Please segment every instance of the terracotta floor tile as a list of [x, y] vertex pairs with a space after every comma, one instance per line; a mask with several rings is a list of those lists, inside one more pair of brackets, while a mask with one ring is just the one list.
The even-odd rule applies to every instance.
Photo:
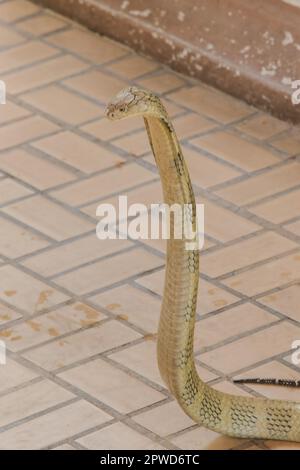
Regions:
[[103, 117], [102, 119], [93, 122], [82, 127], [83, 131], [101, 140], [108, 141], [122, 135], [130, 132], [134, 130], [142, 129], [144, 124], [140, 117], [133, 117], [127, 120], [125, 119], [118, 122], [118, 126], [115, 122], [111, 121]]
[[130, 57], [126, 57], [113, 64], [108, 66], [108, 69], [111, 70], [126, 79], [134, 79], [138, 77], [154, 71], [159, 68], [158, 63], [148, 59], [134, 55]]
[[275, 316], [249, 303], [237, 306], [225, 311], [209, 317], [197, 322], [195, 332], [195, 351], [221, 342], [237, 336], [248, 331], [250, 331], [278, 320]]
[[265, 441], [265, 444], [269, 449], [274, 450], [290, 450], [288, 451], [296, 450], [300, 450], [300, 444], [295, 443], [291, 442], [277, 441], [272, 440], [270, 441]]
[[[123, 158], [113, 153], [105, 148], [71, 132], [65, 131], [35, 142], [33, 146], [59, 160], [83, 172], [88, 174], [105, 169], [120, 163], [125, 160]], [[82, 158], [84, 154], [87, 158]]]
[[18, 363], [14, 360], [9, 357], [8, 356], [6, 365], [2, 368], [1, 372], [0, 381], [0, 393], [5, 392], [11, 388], [16, 387], [33, 379], [37, 377], [38, 375], [30, 369]]
[[5, 207], [2, 211], [43, 233], [59, 241], [85, 233], [93, 229], [94, 225], [88, 222], [79, 216], [72, 213], [59, 205], [54, 203], [42, 196], [34, 196], [20, 202], [15, 203]]
[[80, 72], [86, 68], [86, 64], [83, 62], [69, 55], [65, 55], [60, 57], [52, 59], [37, 65], [35, 65], [22, 71], [22, 73], [16, 72], [9, 74], [6, 78], [7, 86], [11, 94], [15, 94], [27, 91], [39, 86], [46, 85], [54, 81], [62, 79], [70, 75]]
[[225, 124], [229, 123], [246, 116], [251, 113], [251, 108], [241, 102], [223, 94], [211, 88], [203, 86], [195, 86], [191, 88], [186, 88], [168, 95], [169, 98], [182, 105], [196, 112], [198, 112]]
[[294, 326], [286, 322], [271, 326], [261, 331], [218, 348], [200, 355], [199, 357], [202, 362], [226, 374], [231, 373], [250, 366], [258, 362], [287, 351], [291, 349], [292, 342], [300, 335], [300, 328]]
[[290, 219], [291, 219], [300, 215], [300, 190], [296, 190], [284, 195], [279, 196], [264, 203], [258, 205], [251, 208], [251, 212], [273, 223], [278, 224]]
[[29, 314], [33, 314], [67, 300], [67, 296], [54, 289], [48, 285], [19, 270], [12, 266], [7, 265], [0, 268], [1, 278], [2, 279], [1, 283], [0, 298], [9, 304], [24, 310]]
[[70, 185], [63, 189], [52, 192], [52, 195], [59, 200], [70, 205], [75, 206], [82, 205], [101, 198], [112, 193], [124, 191], [132, 186], [147, 182], [155, 178], [155, 175], [151, 172], [139, 166], [134, 163], [118, 167], [108, 171], [102, 174], [96, 175], [78, 182]]
[[32, 34], [35, 36], [41, 36], [57, 30], [66, 26], [67, 23], [57, 16], [52, 15], [43, 13], [35, 17], [30, 18], [18, 23], [18, 30], [28, 33]]
[[217, 376], [215, 373], [213, 373], [206, 368], [202, 366], [199, 366], [196, 362], [196, 368], [199, 375], [204, 382], [209, 382], [218, 378], [218, 374]]
[[1, 217], [0, 220], [0, 224], [1, 228], [0, 233], [0, 253], [10, 258], [17, 258], [33, 252], [40, 249], [45, 248], [49, 243], [42, 237], [23, 227], [11, 221]]
[[63, 444], [61, 445], [50, 449], [53, 450], [59, 450], [57, 451], [64, 450], [76, 450], [75, 447], [72, 446], [68, 444]]
[[10, 329], [0, 331], [0, 338], [5, 338], [8, 350], [17, 351], [38, 345], [42, 343], [56, 338], [67, 333], [92, 326], [95, 323], [106, 318], [103, 313], [88, 306], [78, 302], [71, 305], [64, 306], [50, 312], [50, 313], [37, 316], [32, 320], [27, 320], [9, 328]]
[[190, 113], [190, 114], [178, 117], [179, 118], [174, 119], [173, 123], [179, 140], [189, 138], [196, 134], [209, 131], [210, 130], [217, 126], [207, 119], [194, 113]]
[[183, 412], [177, 402], [174, 401], [158, 406], [148, 411], [142, 413], [134, 417], [133, 420], [144, 427], [157, 434], [164, 437], [171, 434], [181, 431], [189, 427], [194, 426], [195, 423]]
[[[275, 378], [296, 380], [300, 380], [300, 371], [297, 372], [290, 368], [278, 362], [273, 361], [268, 363], [250, 370], [236, 377], [237, 378], [243, 377], [244, 378], [253, 378], [257, 377], [266, 378]], [[299, 401], [299, 392], [296, 388], [275, 386], [265, 385], [255, 385], [247, 384], [247, 388], [250, 388], [270, 399], [288, 400], [295, 401]]]
[[[15, 45], [24, 41], [24, 37], [9, 28], [2, 26], [0, 28], [0, 47], [2, 48], [11, 46]], [[0, 7], [0, 15], [1, 13], [1, 5]]]
[[157, 250], [165, 255], [166, 253], [166, 245], [167, 241], [162, 239], [149, 239], [147, 240], [141, 240], [142, 243], [149, 247], [149, 246]]
[[[0, 204], [6, 204], [13, 201], [14, 200], [27, 196], [33, 193], [33, 191], [22, 185], [16, 181], [11, 178], [8, 177], [0, 181]], [[0, 165], [1, 167], [1, 162]]]
[[165, 385], [159, 371], [156, 356], [157, 353], [156, 348], [156, 343], [151, 336], [148, 339], [136, 345], [127, 347], [121, 351], [110, 354], [109, 357], [118, 363], [133, 371], [143, 377], [160, 386], [165, 387]]
[[[151, 204], [158, 204], [163, 202], [162, 190], [160, 181], [156, 181], [126, 192], [127, 200], [127, 208], [133, 204], [143, 204], [146, 206], [145, 211], [151, 208]], [[124, 218], [122, 213], [119, 212], [119, 195], [107, 198], [101, 201], [101, 203], [106, 204], [111, 204], [115, 207], [116, 211], [116, 217], [117, 221], [121, 220], [128, 219], [128, 213], [124, 214], [126, 218]], [[97, 202], [91, 204], [84, 207], [82, 211], [87, 214], [94, 218], [96, 214], [96, 210], [99, 204], [98, 200]], [[150, 221], [149, 220], [149, 226], [151, 228]]]
[[158, 322], [160, 311], [160, 301], [156, 298], [144, 292], [129, 285], [124, 285], [89, 298], [93, 303], [108, 310], [119, 318], [123, 319], [137, 326], [150, 333], [156, 333], [158, 328]]
[[48, 38], [48, 42], [49, 42], [59, 47], [62, 47], [82, 57], [98, 64], [101, 64], [119, 58], [128, 53], [128, 50], [117, 43], [113, 42], [106, 38], [94, 34], [89, 31], [85, 31], [74, 27], [71, 30], [60, 32]]
[[146, 133], [144, 129], [137, 132], [133, 136], [131, 135], [119, 138], [113, 141], [113, 145], [121, 149], [131, 155], [138, 157], [150, 151], [151, 150], [149, 141]]
[[22, 107], [17, 105], [10, 101], [8, 99], [5, 106], [0, 106], [0, 123], [1, 125], [6, 123], [12, 120], [17, 119], [31, 115], [29, 111]]
[[[139, 240], [139, 242], [144, 243], [148, 246], [152, 246], [149, 244], [147, 245], [146, 241], [152, 241], [154, 245], [158, 244], [162, 249], [166, 241], [163, 237], [162, 230], [162, 223], [159, 223], [159, 226], [155, 226], [154, 220], [156, 223], [159, 216], [157, 206], [154, 209], [154, 213], [153, 220], [151, 220], [151, 211], [145, 209], [144, 205], [140, 206], [142, 207], [137, 206], [137, 213], [135, 207], [133, 211], [133, 216], [126, 216], [120, 212], [120, 216], [123, 215], [122, 219], [118, 223], [118, 228], [121, 234], [125, 234], [126, 237], [127, 230], [126, 228], [128, 225], [128, 231], [132, 237]], [[140, 235], [139, 227], [143, 227], [143, 234], [142, 239]], [[153, 233], [153, 240], [150, 240], [151, 236], [151, 230], [153, 226]]]
[[206, 150], [222, 159], [239, 167], [248, 172], [254, 171], [278, 163], [280, 160], [270, 151], [237, 136], [233, 134], [221, 131], [209, 134], [209, 135], [197, 138], [192, 140], [192, 143], [202, 149]]
[[267, 263], [258, 267], [254, 268], [233, 276], [223, 281], [224, 284], [248, 296], [256, 295], [263, 292], [280, 286], [293, 281], [298, 281], [300, 278], [300, 254], [296, 253]]
[[162, 97], [161, 100], [169, 115], [172, 119], [173, 119], [183, 112], [184, 110], [184, 109], [168, 99], [166, 99]]
[[292, 223], [285, 226], [286, 229], [290, 231], [296, 235], [300, 237], [300, 221], [299, 221]]
[[[33, 42], [27, 42], [16, 47], [0, 52], [0, 72], [1, 74], [18, 68], [24, 66], [33, 64], [38, 61], [45, 59], [48, 59], [58, 54], [57, 50], [45, 44], [32, 41]], [[1, 12], [0, 15], [1, 18]]]
[[165, 93], [170, 91], [175, 88], [179, 87], [185, 84], [184, 80], [180, 77], [173, 73], [167, 72], [162, 73], [148, 78], [148, 77], [137, 80], [137, 83], [142, 87], [153, 91], [157, 93]]
[[0, 406], [2, 407], [2, 411], [0, 419], [0, 427], [5, 426], [16, 421], [23, 419], [29, 416], [47, 409], [74, 398], [73, 394], [52, 382], [48, 380], [43, 380], [43, 381], [35, 384], [29, 385], [17, 391], [12, 392], [8, 395], [0, 397]]
[[[34, 363], [47, 370], [52, 370], [60, 368], [101, 353], [105, 351], [127, 343], [139, 338], [140, 336], [138, 333], [116, 321], [109, 321], [97, 326], [92, 327], [61, 339], [56, 340], [43, 346], [40, 346], [22, 355]], [[98, 379], [99, 376], [94, 376], [95, 383], [99, 382]], [[82, 367], [86, 370], [89, 364], [86, 364]]]
[[77, 440], [82, 445], [88, 449], [97, 450], [144, 450], [151, 449], [156, 445], [153, 441], [120, 422], [119, 423], [115, 423], [100, 430], [87, 435]]
[[248, 445], [250, 446], [242, 449], [240, 450], [251, 451], [258, 451], [265, 450], [255, 445]]
[[227, 380], [220, 382], [213, 386], [214, 389], [227, 393], [234, 395], [243, 396], [250, 396], [250, 393], [243, 390], [239, 387], [232, 383]]
[[300, 314], [299, 310], [300, 298], [300, 287], [299, 283], [294, 285], [287, 288], [266, 296], [259, 299], [259, 302], [270, 307], [288, 317], [300, 322]]
[[[204, 314], [212, 312], [236, 302], [238, 299], [224, 290], [202, 279], [199, 282], [199, 291], [197, 307], [197, 312], [204, 315]], [[148, 275], [139, 278], [136, 282], [146, 288], [160, 295], [163, 295], [164, 277], [164, 271], [160, 270]]]
[[125, 248], [132, 246], [132, 242], [128, 240], [118, 240], [108, 239], [104, 241], [101, 241], [97, 238], [95, 232], [91, 234], [79, 239], [48, 250], [42, 253], [31, 257], [21, 264], [45, 277], [57, 275], [61, 272], [76, 268], [77, 267], [86, 263], [93, 261], [98, 257], [103, 257], [117, 252]]
[[75, 174], [61, 167], [56, 165], [49, 161], [21, 149], [17, 149], [10, 152], [0, 155], [0, 169], [17, 178], [31, 185], [40, 190], [45, 190], [58, 185], [72, 181], [76, 178]]
[[8, 148], [17, 146], [29, 141], [52, 133], [58, 130], [58, 126], [47, 120], [41, 117], [37, 116], [32, 116], [7, 125], [0, 128], [0, 151]]
[[135, 276], [142, 273], [155, 268], [162, 264], [161, 259], [139, 248], [137, 248], [126, 253], [122, 253], [113, 257], [98, 261], [84, 267], [78, 268], [77, 270], [59, 277], [54, 282], [77, 294], [85, 294], [120, 281], [129, 277]]
[[201, 262], [201, 269], [203, 272], [211, 277], [217, 277], [255, 263], [272, 257], [293, 249], [297, 247], [297, 244], [273, 232], [267, 232], [262, 234], [221, 249], [203, 256]]
[[23, 0], [12, 0], [1, 5], [0, 6], [0, 16], [2, 21], [7, 22], [14, 22], [18, 20], [23, 17], [31, 15], [39, 12], [40, 8], [29, 1]]
[[229, 449], [243, 442], [241, 439], [231, 438], [233, 437], [222, 436], [219, 434], [204, 428], [198, 428], [188, 431], [181, 435], [172, 439], [172, 442], [181, 449], [188, 450], [220, 450]]
[[95, 105], [71, 92], [65, 90], [54, 85], [39, 90], [27, 93], [21, 97], [23, 101], [33, 106], [39, 110], [46, 113], [55, 118], [72, 125], [77, 125], [86, 121], [97, 117], [101, 115], [103, 111], [99, 106]]
[[294, 162], [271, 170], [258, 176], [254, 176], [246, 180], [221, 190], [217, 191], [218, 195], [238, 205], [243, 205], [252, 203], [263, 198], [297, 186], [299, 184], [300, 172], [300, 163]]
[[[60, 377], [83, 390], [109, 406], [124, 414], [131, 412], [160, 401], [165, 398], [163, 394], [151, 388], [135, 378], [100, 359], [98, 359], [87, 364], [82, 365], [65, 372], [59, 374]], [[97, 379], [102, 376], [102, 381]]]
[[127, 86], [127, 83], [123, 81], [110, 76], [99, 71], [92, 70], [94, 71], [89, 71], [76, 77], [68, 79], [64, 82], [66, 85], [74, 90], [84, 94], [89, 97], [106, 105], [108, 100], [121, 90]]
[[259, 140], [263, 140], [268, 139], [277, 134], [285, 130], [289, 127], [287, 123], [267, 114], [260, 114], [246, 120], [241, 123], [236, 125], [236, 128], [240, 131], [253, 137]]
[[296, 155], [300, 153], [300, 145], [299, 132], [297, 128], [293, 129], [292, 129], [283, 136], [281, 136], [272, 140], [271, 145], [280, 150], [285, 152], [290, 155]]
[[22, 318], [22, 316], [21, 314], [6, 306], [4, 303], [0, 302], [0, 325], [1, 327], [6, 324], [6, 323], [17, 319]]
[[251, 221], [246, 219], [235, 213], [229, 210], [225, 209], [203, 197], [196, 197], [196, 202], [200, 204], [204, 204], [205, 232], [208, 235], [222, 242], [227, 242], [254, 232], [260, 229], [258, 225]]
[[[95, 406], [82, 400], [50, 412], [31, 421], [23, 423], [16, 427], [8, 430], [3, 433], [1, 443], [2, 449], [18, 449], [27, 450], [40, 449], [55, 443], [99, 425], [110, 420], [110, 416]], [[59, 428], [57, 425], [58, 421], [60, 424]]]
[[262, 449], [262, 448], [255, 445], [253, 445], [249, 444], [249, 447], [244, 448], [244, 446], [242, 449], [238, 449], [242, 451], [245, 450], [247, 452], [249, 450], [255, 450], [253, 451], [260, 450], [264, 450], [266, 449]]

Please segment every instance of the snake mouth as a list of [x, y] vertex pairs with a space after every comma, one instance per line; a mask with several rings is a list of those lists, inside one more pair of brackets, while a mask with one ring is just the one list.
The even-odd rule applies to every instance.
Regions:
[[105, 114], [108, 119], [114, 121], [119, 120], [126, 117], [127, 108], [126, 105], [117, 105], [114, 103], [109, 103], [105, 111]]
[[115, 111], [115, 108], [111, 105], [109, 104], [105, 110], [105, 115], [108, 119], [112, 120], [116, 120], [117, 118]]

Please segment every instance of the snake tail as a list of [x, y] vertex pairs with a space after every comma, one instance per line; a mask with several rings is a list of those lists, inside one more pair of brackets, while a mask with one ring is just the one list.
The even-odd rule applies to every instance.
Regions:
[[270, 385], [283, 386], [296, 388], [300, 386], [300, 380], [283, 379], [267, 378], [240, 378], [242, 379], [237, 379], [233, 380], [234, 383], [239, 384], [251, 384]]

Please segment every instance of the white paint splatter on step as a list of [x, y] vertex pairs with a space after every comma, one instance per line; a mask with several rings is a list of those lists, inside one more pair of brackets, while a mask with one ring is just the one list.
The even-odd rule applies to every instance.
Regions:
[[282, 42], [282, 45], [285, 46], [286, 46], [293, 43], [294, 42], [293, 35], [288, 31], [286, 31], [284, 32], [285, 36]]
[[149, 9], [147, 9], [142, 11], [138, 10], [131, 10], [129, 13], [134, 16], [147, 17], [151, 14], [151, 10]]

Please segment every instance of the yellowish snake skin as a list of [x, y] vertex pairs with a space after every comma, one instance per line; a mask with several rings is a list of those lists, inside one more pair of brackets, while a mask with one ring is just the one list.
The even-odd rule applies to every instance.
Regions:
[[[193, 346], [199, 271], [199, 250], [191, 251], [186, 249], [186, 240], [171, 238], [167, 241], [167, 253], [165, 282], [158, 336], [158, 365], [163, 379], [185, 413], [198, 423], [210, 429], [223, 434], [236, 437], [284, 440], [300, 442], [300, 403], [285, 401], [230, 395], [214, 389], [203, 382], [196, 371]], [[190, 215], [194, 231], [196, 227], [196, 209], [194, 195], [189, 175], [176, 134], [166, 111], [159, 98], [151, 93], [134, 87], [131, 87], [120, 92], [110, 103], [107, 108], [107, 117], [112, 120], [117, 120], [131, 116], [143, 116], [150, 143], [160, 175], [165, 203], [171, 205], [175, 203], [182, 205], [191, 204], [193, 209]], [[175, 222], [171, 220], [171, 226]]]

